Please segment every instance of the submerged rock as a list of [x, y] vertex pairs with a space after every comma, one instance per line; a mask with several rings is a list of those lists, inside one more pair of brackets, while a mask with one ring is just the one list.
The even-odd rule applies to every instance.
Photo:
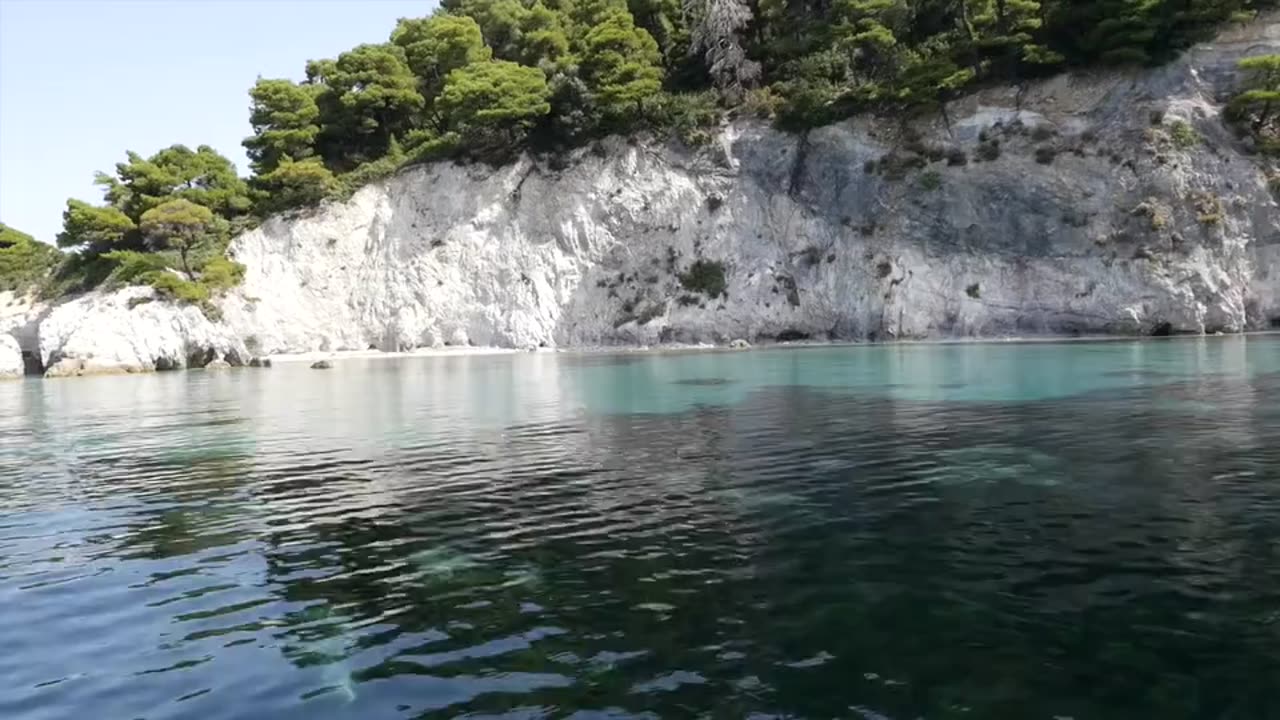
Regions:
[[0, 334], [0, 380], [9, 379], [20, 379], [24, 373], [24, 363], [21, 349], [16, 339], [8, 334]]
[[1032, 448], [1003, 444], [988, 444], [939, 451], [935, 454], [939, 464], [938, 469], [931, 477], [932, 481], [942, 485], [957, 485], [1011, 483], [1039, 487], [1054, 487], [1064, 482], [1068, 477], [1067, 466], [1060, 459]]
[[425, 579], [442, 580], [448, 580], [462, 574], [477, 571], [484, 567], [480, 562], [468, 554], [445, 547], [440, 547], [422, 550], [414, 553], [407, 560], [418, 569]]
[[310, 365], [310, 369], [330, 369], [334, 367], [331, 361], [325, 360], [319, 360]]

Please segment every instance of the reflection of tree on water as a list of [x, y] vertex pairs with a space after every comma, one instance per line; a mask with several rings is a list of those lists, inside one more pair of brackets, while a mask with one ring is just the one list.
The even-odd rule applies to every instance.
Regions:
[[256, 514], [244, 491], [252, 475], [254, 447], [245, 439], [234, 418], [197, 430], [196, 441], [179, 444], [166, 441], [148, 451], [123, 454], [117, 451], [80, 460], [75, 471], [80, 482], [112, 499], [129, 499], [131, 511], [123, 529], [115, 534], [123, 558], [157, 559], [196, 555], [206, 550], [234, 545], [244, 537], [246, 523]]

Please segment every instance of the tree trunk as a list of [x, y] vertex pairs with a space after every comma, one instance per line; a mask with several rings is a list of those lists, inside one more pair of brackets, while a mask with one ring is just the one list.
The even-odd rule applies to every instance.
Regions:
[[189, 250], [187, 244], [183, 244], [178, 246], [178, 250], [180, 257], [180, 261], [187, 280], [194, 280], [194, 276], [189, 265], [188, 258], [188, 254]]

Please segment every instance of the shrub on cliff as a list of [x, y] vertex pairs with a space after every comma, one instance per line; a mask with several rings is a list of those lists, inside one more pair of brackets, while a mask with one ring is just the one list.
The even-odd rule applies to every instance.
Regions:
[[273, 212], [313, 205], [336, 194], [341, 185], [332, 172], [317, 160], [294, 161], [285, 155], [272, 170], [253, 179], [253, 185], [257, 193], [257, 206], [260, 211]]
[[693, 292], [701, 292], [712, 298], [718, 297], [724, 294], [727, 289], [727, 282], [724, 264], [718, 261], [700, 260], [694, 262], [686, 272], [679, 274], [679, 281], [684, 289]]
[[1227, 119], [1253, 137], [1259, 149], [1264, 152], [1280, 154], [1280, 55], [1267, 55], [1243, 59], [1238, 64], [1245, 76], [1240, 93], [1231, 100], [1225, 114]]

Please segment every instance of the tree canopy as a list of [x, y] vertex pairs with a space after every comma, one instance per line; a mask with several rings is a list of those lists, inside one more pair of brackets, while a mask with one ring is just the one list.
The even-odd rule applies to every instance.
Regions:
[[216, 241], [217, 227], [214, 214], [209, 208], [178, 197], [161, 204], [149, 210], [142, 215], [139, 227], [150, 250], [155, 251], [173, 250], [177, 252], [182, 270], [190, 280], [195, 276], [189, 259], [192, 254]]
[[550, 111], [549, 91], [544, 74], [539, 70], [507, 61], [468, 64], [449, 73], [438, 103], [447, 125], [476, 147], [491, 147], [496, 143], [503, 147], [515, 147], [536, 121]]
[[0, 291], [11, 291], [24, 292], [37, 287], [59, 262], [61, 255], [56, 249], [38, 241], [28, 234], [6, 225], [0, 223]]
[[[784, 126], [802, 130], [860, 112], [928, 111], [982, 83], [1018, 83], [1074, 65], [1162, 62], [1224, 23], [1249, 17], [1278, 0], [728, 0], [445, 0], [429, 16], [400, 19], [384, 44], [362, 45], [333, 58], [308, 61], [304, 83], [261, 79], [251, 92], [252, 136], [247, 139], [262, 210], [310, 202], [326, 187], [343, 188], [393, 172], [400, 164], [453, 154], [498, 160], [526, 148], [556, 149], [599, 135], [642, 128], [693, 138], [707, 136], [690, 125], [711, 123], [731, 108], [767, 114]], [[277, 175], [287, 159], [296, 163], [314, 159], [321, 165], [296, 165]], [[1257, 107], [1255, 92], [1238, 107]]]

